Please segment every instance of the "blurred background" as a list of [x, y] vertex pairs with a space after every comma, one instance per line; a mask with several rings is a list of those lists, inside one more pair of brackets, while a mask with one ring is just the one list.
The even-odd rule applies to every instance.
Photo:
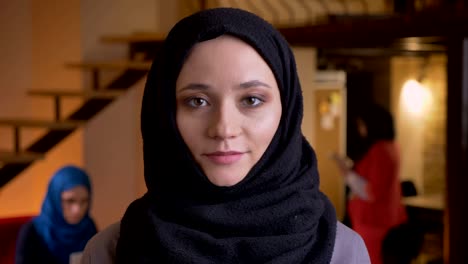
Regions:
[[304, 95], [303, 133], [317, 152], [321, 179], [321, 188], [331, 199], [342, 221], [345, 211], [345, 187], [338, 170], [329, 157], [334, 151], [352, 157], [360, 149], [351, 130], [350, 117], [360, 104], [373, 101], [386, 107], [393, 113], [402, 160], [400, 175], [402, 186], [410, 186], [404, 201], [410, 217], [426, 229], [425, 242], [419, 261], [425, 263], [468, 263], [466, 215], [468, 162], [468, 2], [457, 0], [242, 0], [197, 1], [193, 0], [71, 0], [67, 1], [47, 0], [0, 0], [0, 138], [0, 244], [12, 245], [7, 233], [14, 237], [14, 225], [39, 213], [49, 179], [55, 170], [68, 163], [84, 167], [92, 178], [93, 192], [91, 212], [100, 230], [120, 219], [128, 204], [145, 193], [139, 121], [140, 104], [146, 73], [169, 29], [181, 18], [196, 11], [212, 7], [223, 6], [242, 8], [262, 16], [280, 30], [294, 50]]

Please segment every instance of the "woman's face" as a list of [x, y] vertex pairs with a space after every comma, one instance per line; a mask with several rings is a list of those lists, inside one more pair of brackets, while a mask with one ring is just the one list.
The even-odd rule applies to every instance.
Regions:
[[87, 212], [89, 207], [89, 193], [86, 187], [82, 186], [76, 186], [61, 193], [61, 198], [62, 210], [65, 221], [69, 224], [77, 224], [83, 219]]
[[248, 173], [261, 157], [270, 143], [278, 127], [282, 111], [279, 89], [272, 71], [263, 59], [251, 46], [236, 38], [229, 36], [222, 36], [217, 38], [196, 44], [183, 66], [177, 80], [176, 87], [177, 112], [176, 117], [177, 125], [183, 139], [187, 145], [196, 161], [201, 167], [210, 181], [217, 186], [232, 186], [240, 182]]

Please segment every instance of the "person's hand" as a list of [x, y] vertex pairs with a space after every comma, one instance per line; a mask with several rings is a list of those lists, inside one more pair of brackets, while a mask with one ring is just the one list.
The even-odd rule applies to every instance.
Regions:
[[333, 153], [331, 156], [331, 158], [335, 161], [343, 176], [344, 176], [350, 171], [351, 167], [347, 159], [345, 158], [344, 158], [337, 153]]

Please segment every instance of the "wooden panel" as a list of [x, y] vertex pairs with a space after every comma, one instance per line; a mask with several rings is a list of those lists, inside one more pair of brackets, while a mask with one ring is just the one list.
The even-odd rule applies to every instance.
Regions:
[[[316, 110], [314, 120], [314, 130], [316, 141], [313, 147], [316, 152], [318, 163], [318, 168], [320, 175], [320, 188], [329, 198], [335, 207], [339, 219], [342, 220], [345, 212], [345, 184], [342, 176], [334, 161], [330, 158], [333, 153], [344, 154], [344, 139], [343, 135], [344, 117], [342, 111], [342, 106], [337, 108], [338, 104], [343, 104], [343, 91], [341, 87], [327, 89], [316, 89], [314, 92], [314, 103]], [[341, 98], [341, 102], [331, 102], [330, 98], [336, 98], [337, 95]]]
[[55, 90], [47, 89], [35, 89], [28, 92], [29, 95], [40, 96], [49, 96], [72, 97], [95, 98], [108, 98], [110, 99], [118, 97], [124, 93], [125, 91], [114, 90], [110, 91], [102, 91], [104, 90], [94, 91], [90, 90], [88, 91], [78, 90], [72, 91], [74, 90], [63, 90], [53, 89]]
[[24, 152], [16, 153], [12, 152], [0, 151], [0, 167], [4, 165], [1, 163], [27, 163], [35, 161], [44, 158], [44, 155], [39, 153]]
[[54, 129], [74, 129], [78, 127], [83, 124], [84, 124], [84, 122], [78, 121], [65, 121], [67, 122], [62, 121], [58, 122], [46, 120], [21, 119], [0, 119], [0, 125], [8, 126], [29, 127], [45, 128]]
[[105, 36], [101, 38], [101, 41], [105, 43], [127, 43], [134, 44], [132, 43], [151, 42], [161, 42], [165, 40], [167, 34], [163, 33], [149, 32], [145, 32], [143, 33], [137, 33], [129, 35], [111, 35]]
[[120, 61], [110, 62], [106, 61], [104, 62], [74, 62], [66, 63], [65, 66], [71, 68], [91, 69], [114, 70], [124, 70], [128, 69], [137, 70], [149, 70], [151, 65], [151, 62], [147, 62], [125, 61]]

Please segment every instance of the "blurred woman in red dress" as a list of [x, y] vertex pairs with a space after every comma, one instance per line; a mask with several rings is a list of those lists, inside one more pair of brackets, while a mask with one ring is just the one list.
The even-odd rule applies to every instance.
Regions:
[[380, 106], [374, 104], [359, 110], [356, 120], [356, 127], [361, 138], [361, 144], [365, 150], [363, 155], [354, 162], [354, 166], [349, 166], [345, 160], [337, 156], [335, 158], [344, 176], [347, 185], [351, 191], [347, 207], [348, 215], [353, 229], [361, 235], [367, 245], [372, 264], [378, 264], [382, 263], [381, 249], [383, 240], [387, 232], [393, 227], [405, 222], [407, 217], [405, 210], [401, 202], [401, 191], [399, 174], [400, 162], [399, 150], [395, 140], [395, 135], [392, 115], [387, 110]]

